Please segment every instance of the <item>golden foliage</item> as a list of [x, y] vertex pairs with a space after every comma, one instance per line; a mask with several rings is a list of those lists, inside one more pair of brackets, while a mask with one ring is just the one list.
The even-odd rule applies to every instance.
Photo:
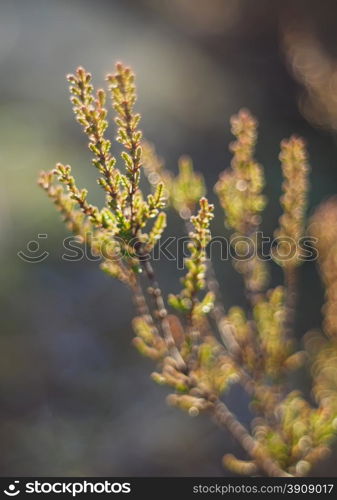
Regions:
[[[69, 165], [57, 164], [53, 171], [40, 173], [39, 183], [58, 208], [69, 229], [84, 242], [89, 244], [94, 254], [102, 257], [101, 269], [130, 287], [137, 312], [133, 321], [134, 343], [139, 352], [157, 363], [156, 371], [151, 375], [155, 382], [169, 386], [173, 392], [168, 397], [168, 403], [187, 411], [191, 417], [207, 411], [238, 440], [250, 459], [245, 461], [226, 454], [223, 460], [225, 466], [238, 473], [288, 476], [308, 474], [313, 464], [326, 456], [337, 430], [337, 383], [335, 366], [337, 357], [337, 232], [336, 228], [337, 204], [335, 199], [328, 201], [317, 210], [311, 221], [311, 234], [316, 237], [321, 272], [326, 289], [323, 329], [329, 340], [316, 333], [307, 336], [306, 353], [296, 349], [293, 332], [296, 309], [295, 285], [297, 268], [301, 262], [297, 249], [291, 260], [281, 261], [274, 253], [274, 258], [283, 267], [285, 284], [266, 291], [268, 279], [267, 263], [259, 258], [257, 237], [266, 200], [263, 190], [265, 182], [263, 169], [254, 158], [258, 124], [247, 110], [242, 110], [230, 120], [235, 140], [230, 146], [233, 156], [230, 167], [221, 174], [215, 188], [223, 210], [232, 245], [236, 240], [238, 253], [243, 253], [248, 237], [252, 245], [245, 260], [233, 259], [234, 268], [243, 276], [248, 308], [233, 307], [226, 311], [219, 296], [219, 287], [207, 257], [207, 247], [211, 239], [210, 225], [215, 210], [205, 197], [205, 185], [202, 176], [194, 172], [191, 160], [185, 156], [180, 159], [178, 176], [169, 172], [150, 144], [142, 140], [139, 114], [135, 111], [136, 97], [135, 77], [130, 68], [118, 63], [114, 74], [107, 77], [117, 128], [117, 141], [123, 146], [121, 167], [117, 169], [117, 162], [111, 151], [112, 143], [104, 136], [108, 126], [105, 91], [94, 91], [90, 74], [80, 67], [68, 78], [75, 117], [88, 137], [93, 164], [99, 173], [98, 181], [107, 195], [102, 209], [90, 204], [86, 190], [78, 188]], [[293, 137], [281, 143], [280, 160], [284, 179], [280, 225], [275, 234], [281, 239], [290, 238], [296, 241], [304, 235], [309, 171], [307, 156], [302, 139]], [[188, 223], [189, 242], [181, 293], [169, 296], [169, 302], [176, 312], [170, 315], [152, 264], [152, 251], [166, 228], [166, 202]], [[220, 399], [223, 392], [236, 383], [240, 383], [250, 396], [252, 411], [259, 413], [248, 431]], [[290, 372], [300, 366], [307, 356], [311, 361], [315, 404], [311, 405], [299, 391], [290, 391], [286, 382]], [[142, 171], [150, 183], [150, 193], [145, 195], [140, 185]]]

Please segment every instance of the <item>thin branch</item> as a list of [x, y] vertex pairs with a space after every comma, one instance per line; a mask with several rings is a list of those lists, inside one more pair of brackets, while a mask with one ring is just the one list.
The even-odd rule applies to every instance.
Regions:
[[247, 453], [249, 456], [267, 476], [272, 477], [293, 477], [280, 468], [277, 463], [272, 460], [261, 446], [249, 433], [246, 429], [229, 410], [225, 404], [222, 401], [218, 400], [214, 403], [213, 410], [213, 416], [218, 425], [227, 429], [230, 433]]
[[153, 301], [155, 309], [155, 316], [158, 321], [162, 331], [165, 342], [170, 353], [174, 358], [178, 364], [179, 369], [183, 371], [187, 368], [185, 362], [176, 346], [175, 342], [167, 316], [168, 313], [165, 304], [160, 287], [156, 279], [153, 268], [149, 260], [144, 260], [142, 263], [145, 273], [150, 285], [147, 289], [148, 294], [150, 295]]

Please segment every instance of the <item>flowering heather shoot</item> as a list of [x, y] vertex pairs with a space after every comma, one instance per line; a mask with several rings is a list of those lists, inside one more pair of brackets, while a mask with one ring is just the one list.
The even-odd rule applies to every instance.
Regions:
[[[330, 455], [337, 432], [337, 231], [336, 227], [337, 203], [335, 197], [325, 201], [311, 215], [307, 213], [310, 165], [305, 141], [296, 135], [281, 141], [279, 173], [283, 176], [279, 224], [274, 233], [277, 246], [271, 249], [270, 259], [261, 259], [259, 235], [268, 212], [265, 171], [257, 159], [258, 122], [247, 109], [240, 110], [230, 121], [234, 141], [228, 146], [232, 157], [230, 164], [218, 177], [214, 190], [219, 202], [216, 209], [206, 196], [206, 183], [202, 175], [194, 170], [192, 158], [181, 156], [177, 175], [168, 169], [152, 144], [143, 138], [140, 115], [137, 111], [137, 93], [134, 71], [121, 63], [117, 63], [114, 72], [106, 76], [107, 90], [94, 89], [91, 74], [81, 67], [68, 77], [74, 114], [86, 137], [98, 183], [105, 193], [104, 207], [94, 205], [87, 190], [78, 186], [69, 165], [58, 163], [52, 171], [40, 173], [39, 183], [59, 211], [68, 229], [99, 258], [102, 270], [128, 288], [133, 301], [133, 344], [140, 354], [152, 360], [154, 371], [151, 376], [153, 381], [168, 388], [167, 404], [182, 410], [190, 417], [206, 414], [239, 444], [242, 450], [240, 458], [224, 448], [222, 465], [233, 473], [249, 476], [299, 477], [309, 475], [315, 465]], [[322, 327], [305, 332], [303, 344], [295, 330], [299, 308], [300, 270], [303, 263], [297, 242], [308, 236], [317, 251], [319, 270], [325, 290]], [[177, 277], [177, 291], [168, 294], [158, 276], [161, 262], [154, 262], [153, 251], [164, 237], [169, 215], [180, 219], [188, 237], [182, 278]], [[229, 305], [219, 292], [223, 288], [230, 297], [231, 287], [217, 279], [217, 267], [208, 252], [216, 224], [221, 227], [238, 254], [247, 257], [231, 259], [241, 285], [242, 300], [239, 305]], [[233, 398], [226, 397], [233, 386], [241, 386], [250, 402], [250, 423], [242, 422]], [[297, 384], [300, 372], [310, 378], [310, 394], [305, 394]], [[118, 145], [112, 144], [108, 130], [112, 112]], [[110, 248], [102, 256], [101, 247]], [[275, 284], [275, 268], [279, 282]]]

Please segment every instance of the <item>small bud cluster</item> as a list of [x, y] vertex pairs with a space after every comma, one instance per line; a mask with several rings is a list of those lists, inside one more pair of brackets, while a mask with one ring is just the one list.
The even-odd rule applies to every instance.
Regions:
[[[283, 213], [280, 219], [280, 227], [275, 232], [275, 236], [279, 238], [281, 242], [277, 249], [281, 255], [287, 255], [289, 252], [289, 244], [293, 242], [297, 243], [303, 235], [305, 214], [307, 202], [308, 182], [308, 170], [307, 155], [303, 139], [292, 136], [289, 140], [282, 141], [280, 157], [282, 170], [284, 179], [283, 186], [283, 195], [281, 198], [281, 205], [283, 209]], [[296, 245], [294, 255], [287, 259], [283, 260], [278, 259], [275, 253], [274, 258], [280, 266], [293, 267], [299, 265], [298, 245]]]
[[200, 198], [200, 210], [197, 215], [190, 218], [195, 231], [190, 233], [190, 241], [188, 247], [190, 255], [185, 261], [185, 265], [188, 271], [182, 281], [183, 289], [179, 295], [171, 295], [169, 299], [171, 305], [176, 309], [182, 312], [188, 312], [192, 315], [207, 313], [212, 309], [213, 297], [210, 291], [200, 303], [197, 299], [197, 293], [205, 288], [206, 260], [206, 248], [211, 238], [211, 234], [209, 228], [209, 224], [213, 217], [214, 206], [210, 204], [206, 198]]
[[149, 181], [152, 185], [156, 185], [162, 181], [164, 185], [168, 202], [178, 213], [183, 220], [189, 220], [200, 200], [206, 193], [206, 188], [203, 176], [198, 172], [194, 172], [192, 159], [186, 155], [180, 157], [178, 164], [178, 176], [173, 176], [171, 172], [166, 169], [163, 160], [159, 158], [153, 146], [147, 142], [143, 142], [144, 162], [144, 169]]
[[264, 179], [262, 167], [255, 161], [253, 156], [257, 135], [257, 123], [247, 110], [241, 110], [238, 114], [231, 119], [232, 133], [236, 137], [236, 141], [232, 143], [230, 148], [233, 153], [233, 158], [231, 164], [231, 168], [224, 171], [216, 185], [215, 189], [225, 213], [225, 222], [227, 226], [240, 234], [250, 234], [253, 228], [259, 225], [260, 220], [259, 216], [266, 204], [266, 200], [262, 192], [264, 185]]
[[[262, 167], [254, 160], [254, 153], [257, 136], [257, 123], [247, 110], [242, 110], [231, 119], [232, 132], [236, 139], [230, 146], [233, 156], [231, 163], [231, 167], [223, 172], [215, 186], [215, 190], [225, 214], [225, 224], [230, 230], [234, 231], [233, 236], [235, 240], [248, 237], [256, 244], [256, 233], [261, 222], [261, 214], [266, 204], [266, 199], [262, 192], [265, 181]], [[238, 272], [242, 274], [249, 300], [254, 301], [254, 297], [264, 288], [268, 277], [264, 263], [253, 254], [250, 260], [236, 260], [234, 264]]]

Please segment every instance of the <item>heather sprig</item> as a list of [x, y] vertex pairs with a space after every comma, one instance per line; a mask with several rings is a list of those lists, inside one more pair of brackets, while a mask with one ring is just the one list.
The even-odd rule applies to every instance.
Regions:
[[188, 247], [190, 254], [185, 260], [185, 265], [188, 271], [182, 280], [183, 289], [179, 295], [170, 295], [169, 300], [170, 304], [178, 310], [188, 313], [192, 316], [195, 314], [206, 314], [211, 310], [214, 298], [209, 291], [200, 304], [197, 299], [198, 292], [205, 288], [206, 264], [207, 255], [206, 254], [206, 249], [211, 237], [209, 226], [213, 216], [214, 206], [210, 204], [206, 198], [200, 198], [200, 208], [197, 215], [191, 217], [190, 221], [194, 229], [190, 234], [190, 241]]
[[[203, 177], [194, 171], [191, 159], [185, 156], [180, 159], [178, 176], [168, 171], [152, 145], [142, 140], [139, 113], [135, 112], [136, 96], [135, 78], [131, 69], [118, 63], [114, 74], [107, 77], [117, 128], [117, 140], [123, 147], [121, 168], [111, 152], [112, 143], [105, 135], [109, 124], [104, 90], [94, 91], [90, 74], [80, 67], [68, 78], [75, 117], [88, 137], [93, 164], [100, 174], [98, 181], [106, 193], [105, 205], [100, 209], [89, 202], [87, 190], [78, 188], [70, 166], [58, 163], [53, 171], [40, 173], [39, 183], [57, 207], [69, 229], [101, 257], [101, 269], [130, 288], [136, 312], [133, 322], [134, 337], [133, 343], [139, 352], [157, 363], [152, 380], [171, 388], [167, 403], [185, 410], [192, 418], [202, 412], [208, 413], [238, 441], [247, 455], [247, 461], [226, 453], [223, 460], [225, 466], [237, 473], [255, 475], [259, 473], [269, 476], [307, 475], [313, 464], [327, 456], [337, 429], [337, 385], [335, 377], [337, 325], [337, 267], [335, 255], [337, 236], [335, 225], [337, 211], [335, 199], [324, 203], [312, 218], [310, 231], [316, 238], [321, 272], [326, 289], [326, 298], [323, 310], [323, 334], [311, 333], [307, 335], [306, 352], [297, 350], [293, 332], [296, 309], [296, 270], [301, 261], [297, 246], [292, 259], [283, 262], [279, 254], [273, 253], [274, 260], [283, 267], [285, 283], [267, 291], [268, 275], [267, 264], [258, 257], [258, 232], [266, 202], [263, 190], [265, 182], [263, 168], [254, 158], [257, 138], [257, 121], [244, 109], [230, 120], [235, 140], [230, 146], [233, 156], [230, 167], [221, 174], [215, 188], [225, 215], [225, 223], [231, 234], [231, 242], [239, 253], [245, 253], [245, 239], [249, 238], [256, 250], [242, 260], [233, 259], [234, 268], [243, 276], [247, 307], [229, 307], [221, 302], [220, 287], [206, 252], [211, 239], [210, 225], [215, 209], [204, 196], [206, 189]], [[280, 225], [275, 234], [278, 238], [298, 241], [304, 235], [309, 171], [307, 155], [302, 139], [293, 137], [281, 143], [281, 166], [284, 179]], [[175, 313], [169, 311], [152, 262], [152, 250], [163, 234], [166, 226], [166, 204], [176, 210], [183, 219], [190, 236], [181, 293], [169, 295], [169, 303]], [[221, 399], [232, 384], [240, 384], [250, 397], [252, 411], [257, 415], [247, 429]], [[290, 390], [287, 384], [289, 373], [303, 364], [304, 359], [310, 359], [312, 371], [314, 404], [310, 404], [299, 391]], [[140, 183], [142, 170], [149, 182], [149, 194], [144, 193]]]
[[167, 170], [164, 161], [157, 154], [153, 145], [145, 141], [142, 144], [144, 155], [144, 170], [151, 185], [156, 186], [161, 181], [165, 187], [165, 197], [172, 208], [174, 208], [183, 220], [188, 221], [195, 211], [200, 199], [206, 194], [206, 188], [204, 179], [201, 173], [194, 171], [192, 159], [186, 155], [180, 157], [178, 163], [178, 173], [175, 177], [171, 171]]
[[189, 219], [194, 212], [199, 201], [206, 193], [205, 183], [202, 175], [194, 171], [191, 158], [185, 155], [180, 158], [178, 164], [179, 171], [177, 176], [173, 178], [170, 187], [170, 198], [173, 206], [182, 218], [186, 220]]
[[337, 199], [333, 197], [321, 204], [315, 212], [310, 221], [310, 233], [316, 240], [316, 245], [319, 256], [319, 262], [321, 273], [325, 286], [326, 291], [325, 296], [325, 303], [323, 307], [323, 325], [325, 333], [331, 338], [337, 340], [337, 260], [336, 256], [337, 248], [337, 229], [336, 225], [337, 209]]
[[113, 107], [117, 115], [115, 121], [118, 127], [116, 140], [124, 146], [124, 150], [121, 154], [126, 168], [126, 176], [123, 181], [128, 194], [128, 198], [130, 211], [129, 215], [132, 234], [136, 235], [138, 228], [136, 217], [136, 204], [135, 197], [139, 189], [140, 175], [140, 170], [142, 166], [142, 150], [141, 143], [142, 133], [138, 127], [140, 119], [140, 114], [134, 112], [134, 106], [136, 102], [136, 93], [134, 79], [134, 75], [130, 68], [124, 66], [118, 62], [115, 74], [107, 75], [107, 79]]
[[56, 166], [54, 173], [57, 177], [60, 183], [64, 184], [70, 194], [71, 199], [73, 199], [78, 205], [82, 211], [84, 215], [88, 216], [93, 223], [99, 227], [105, 225], [101, 216], [100, 216], [98, 208], [88, 203], [87, 199], [88, 191], [85, 189], [79, 189], [76, 185], [74, 177], [71, 174], [71, 167], [68, 165], [63, 165], [59, 163]]
[[236, 139], [229, 147], [233, 155], [230, 167], [224, 170], [215, 186], [215, 190], [225, 214], [225, 224], [232, 232], [232, 241], [239, 241], [237, 249], [240, 253], [240, 238], [242, 242], [241, 245], [245, 246], [244, 239], [250, 238], [257, 252], [251, 252], [250, 259], [235, 259], [234, 265], [238, 272], [242, 274], [246, 289], [246, 293], [250, 301], [254, 303], [260, 292], [264, 290], [268, 280], [268, 274], [264, 261], [258, 258], [256, 235], [261, 223], [261, 214], [266, 205], [266, 198], [263, 193], [265, 181], [262, 166], [254, 159], [254, 154], [257, 137], [257, 120], [246, 110], [242, 110], [231, 119], [231, 130]]
[[103, 187], [107, 194], [109, 203], [112, 207], [117, 208], [117, 200], [120, 177], [119, 171], [115, 170], [116, 159], [111, 154], [111, 144], [110, 140], [106, 139], [104, 134], [108, 126], [107, 115], [108, 113], [105, 107], [106, 97], [105, 90], [99, 89], [94, 96], [94, 89], [92, 83], [92, 76], [83, 67], [79, 67], [74, 74], [71, 74], [67, 77], [70, 84], [71, 101], [73, 105], [73, 109], [76, 119], [82, 126], [84, 131], [89, 139], [89, 149], [93, 152], [94, 156], [92, 162], [101, 175], [97, 182]]
[[270, 290], [266, 297], [255, 305], [253, 312], [260, 341], [262, 350], [264, 353], [264, 363], [263, 370], [264, 376], [269, 377], [277, 380], [284, 370], [286, 361], [293, 352], [293, 346], [291, 341], [285, 338], [283, 325], [284, 325], [285, 310], [284, 291], [283, 287], [279, 287]]
[[266, 204], [266, 199], [262, 192], [264, 185], [264, 179], [262, 167], [254, 160], [254, 152], [257, 136], [257, 123], [247, 110], [241, 110], [238, 115], [234, 116], [231, 120], [232, 132], [236, 139], [230, 146], [233, 156], [230, 169], [224, 171], [216, 185], [215, 189], [225, 213], [225, 222], [228, 227], [240, 234], [246, 235], [250, 235], [260, 223], [260, 214], [263, 210]]
[[93, 234], [94, 227], [82, 209], [77, 208], [77, 203], [63, 185], [56, 184], [56, 176], [54, 171], [48, 172], [42, 171], [39, 177], [38, 183], [51, 199], [60, 213], [69, 230], [79, 237], [80, 237], [83, 242]]
[[307, 203], [307, 194], [309, 185], [308, 180], [309, 167], [307, 159], [307, 155], [304, 141], [300, 138], [294, 136], [287, 140], [283, 140], [281, 144], [281, 149], [280, 158], [284, 181], [282, 186], [283, 190], [283, 194], [281, 198], [281, 205], [283, 209], [283, 213], [280, 219], [280, 226], [275, 232], [275, 237], [280, 239], [280, 243], [277, 248], [281, 256], [289, 255], [289, 247], [295, 251], [286, 259], [278, 258], [276, 253], [272, 254], [275, 260], [281, 266], [291, 268], [298, 266], [301, 262], [299, 255], [299, 244], [300, 238], [304, 235], [305, 223], [305, 215]]

